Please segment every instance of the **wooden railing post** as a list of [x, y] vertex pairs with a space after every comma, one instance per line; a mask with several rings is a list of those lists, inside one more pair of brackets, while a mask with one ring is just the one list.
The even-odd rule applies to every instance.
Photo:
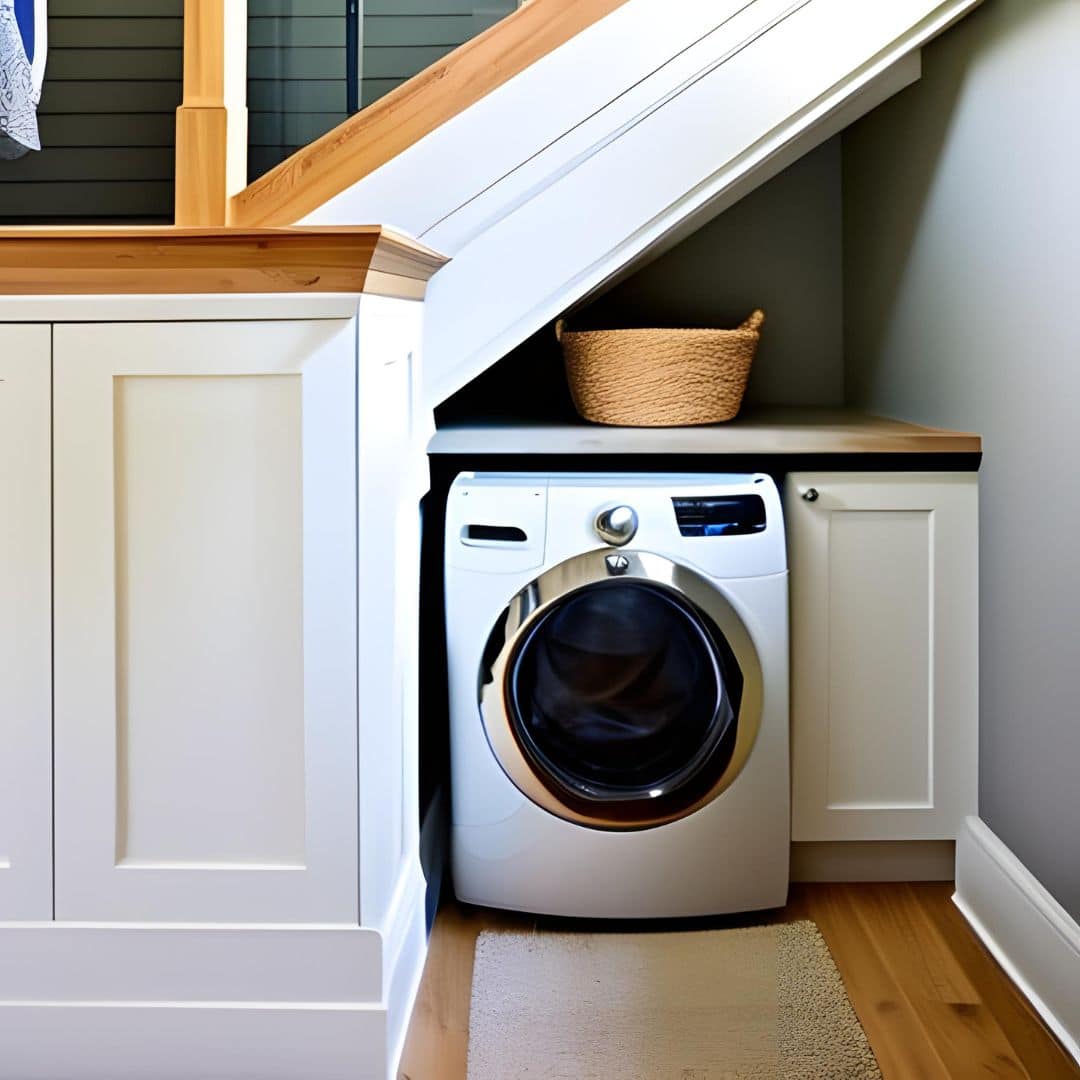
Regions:
[[246, 185], [247, 128], [246, 85], [247, 0], [184, 0], [184, 56], [183, 101], [176, 114], [175, 225], [182, 226], [226, 225], [228, 200]]

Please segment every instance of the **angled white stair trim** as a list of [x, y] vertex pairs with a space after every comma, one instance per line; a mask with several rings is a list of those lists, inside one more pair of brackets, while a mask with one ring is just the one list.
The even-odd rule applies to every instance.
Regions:
[[[630, 0], [531, 66], [308, 215], [305, 223], [324, 224], [365, 219], [377, 210], [383, 220], [395, 222], [410, 235], [419, 236], [568, 135], [644, 81], [662, 71], [684, 52], [731, 20], [764, 2], [786, 9], [808, 0], [682, 0], [674, 14], [668, 0]], [[613, 131], [633, 110], [624, 109], [608, 112]], [[678, 85], [678, 76], [665, 75], [663, 85]]]
[[[667, 62], [635, 81], [602, 108], [593, 112], [423, 232], [429, 242], [457, 251], [535, 196], [600, 152], [742, 52], [814, 0], [757, 0], [751, 3], [715, 5], [725, 16], [714, 28], [673, 55]], [[494, 121], [506, 126], [515, 119], [513, 113], [505, 113]], [[666, 21], [680, 26], [680, 20], [672, 20], [668, 7]], [[577, 79], [573, 84], [576, 98]]]
[[1072, 1056], [1080, 1063], [1080, 927], [1012, 852], [979, 817], [968, 817], [958, 838], [955, 903], [984, 944]]
[[[453, 262], [430, 283], [425, 324], [425, 396], [432, 405], [446, 398], [529, 336], [632, 262], [736, 184], [766, 173], [769, 162], [801, 138], [806, 150], [818, 142], [811, 133], [895, 65], [973, 5], [971, 0], [959, 0], [943, 5], [914, 0], [869, 7], [847, 0], [813, 0], [643, 119], [497, 222], [453, 255]], [[738, 113], [731, 114], [732, 101], [741, 103]]]
[[805, 155], [833, 137], [891, 97], [919, 80], [922, 72], [921, 51], [915, 50], [900, 57], [843, 102], [793, 138], [760, 164], [704, 202], [599, 285], [574, 303], [583, 306], [595, 292], [608, 289], [637, 271], [641, 266], [658, 258], [750, 193], [770, 180]]
[[443, 400], [550, 320], [631, 267], [646, 261], [919, 76], [919, 49], [980, 0], [897, 0], [875, 5], [849, 0], [687, 0], [674, 11], [667, 0], [630, 1], [315, 211], [305, 221], [318, 225], [381, 219], [422, 237], [454, 258], [432, 281], [426, 302], [424, 401], [429, 407]]

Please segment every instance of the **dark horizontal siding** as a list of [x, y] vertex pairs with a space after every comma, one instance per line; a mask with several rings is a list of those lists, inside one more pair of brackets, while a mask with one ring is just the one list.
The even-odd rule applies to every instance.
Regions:
[[512, 0], [494, 0], [486, 4], [480, 0], [474, 5], [467, 0], [365, 0], [364, 5], [365, 21], [368, 17], [379, 16], [402, 16], [425, 17], [465, 14], [471, 17], [476, 10], [485, 9], [500, 9], [506, 12], [517, 6]]
[[[0, 188], [0, 198], [6, 219], [24, 224], [29, 221], [46, 222], [53, 220], [76, 221], [121, 221], [132, 219], [143, 221], [171, 221], [174, 186], [171, 180], [150, 182], [142, 180], [93, 182], [77, 181], [57, 181], [26, 183], [13, 183]], [[161, 211], [168, 206], [168, 215]]]
[[361, 104], [362, 108], [376, 101], [407, 81], [407, 78], [389, 79], [377, 79], [369, 78], [363, 80], [361, 84]]
[[[182, 18], [183, 0], [49, 0], [48, 9], [50, 18], [151, 18], [155, 17], [168, 18]], [[50, 35], [53, 28], [50, 22]]]
[[[50, 0], [48, 67], [39, 117], [44, 150], [13, 162], [0, 162], [0, 221], [171, 219], [173, 208], [174, 137], [175, 111], [181, 102], [183, 0]], [[253, 179], [346, 119], [345, 0], [249, 0], [249, 174]], [[361, 105], [372, 103], [514, 9], [516, 0], [364, 0], [365, 17], [361, 37]]]
[[370, 48], [394, 47], [445, 46], [463, 42], [470, 36], [474, 21], [471, 13], [417, 17], [393, 15], [365, 15], [363, 33], [364, 45]]
[[296, 112], [283, 114], [265, 113], [254, 113], [249, 116], [249, 142], [252, 147], [286, 145], [301, 146], [306, 145], [347, 118], [345, 112]]
[[248, 38], [249, 178], [254, 180], [294, 152], [346, 119], [346, 99], [345, 0], [249, 0]]
[[364, 19], [362, 43], [361, 107], [369, 105], [503, 18], [518, 6], [515, 0], [371, 0], [364, 0]]
[[182, 23], [174, 18], [134, 17], [74, 17], [55, 20], [49, 29], [49, 49], [125, 48], [136, 49], [160, 48], [181, 49], [183, 42]]
[[0, 220], [22, 223], [55, 219], [94, 221], [125, 220], [172, 220], [175, 112], [181, 101], [183, 0], [49, 0], [49, 53], [39, 119], [43, 150], [0, 165]]
[[[248, 78], [249, 132], [249, 177], [253, 180], [342, 121], [346, 110], [345, 0], [249, 0]], [[517, 8], [514, 0], [362, 0], [361, 63], [360, 106], [371, 104]]]
[[283, 112], [296, 114], [307, 113], [334, 113], [345, 108], [344, 92], [341, 80], [316, 80], [299, 81], [271, 80], [253, 80], [248, 83], [249, 124], [253, 123], [255, 114], [262, 113], [273, 115]]

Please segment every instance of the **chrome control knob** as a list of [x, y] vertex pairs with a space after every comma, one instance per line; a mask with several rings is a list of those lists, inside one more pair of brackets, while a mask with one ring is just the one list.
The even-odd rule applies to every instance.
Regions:
[[614, 546], [622, 546], [630, 542], [637, 532], [639, 523], [638, 517], [633, 508], [625, 505], [619, 505], [602, 511], [596, 518], [594, 528], [600, 538], [605, 542]]

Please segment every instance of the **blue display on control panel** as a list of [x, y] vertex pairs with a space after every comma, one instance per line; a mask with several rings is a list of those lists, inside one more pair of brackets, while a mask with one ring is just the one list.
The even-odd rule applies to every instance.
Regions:
[[676, 519], [681, 535], [687, 537], [711, 537], [752, 534], [764, 531], [767, 523], [764, 500], [758, 495], [748, 494], [714, 497], [672, 498]]

